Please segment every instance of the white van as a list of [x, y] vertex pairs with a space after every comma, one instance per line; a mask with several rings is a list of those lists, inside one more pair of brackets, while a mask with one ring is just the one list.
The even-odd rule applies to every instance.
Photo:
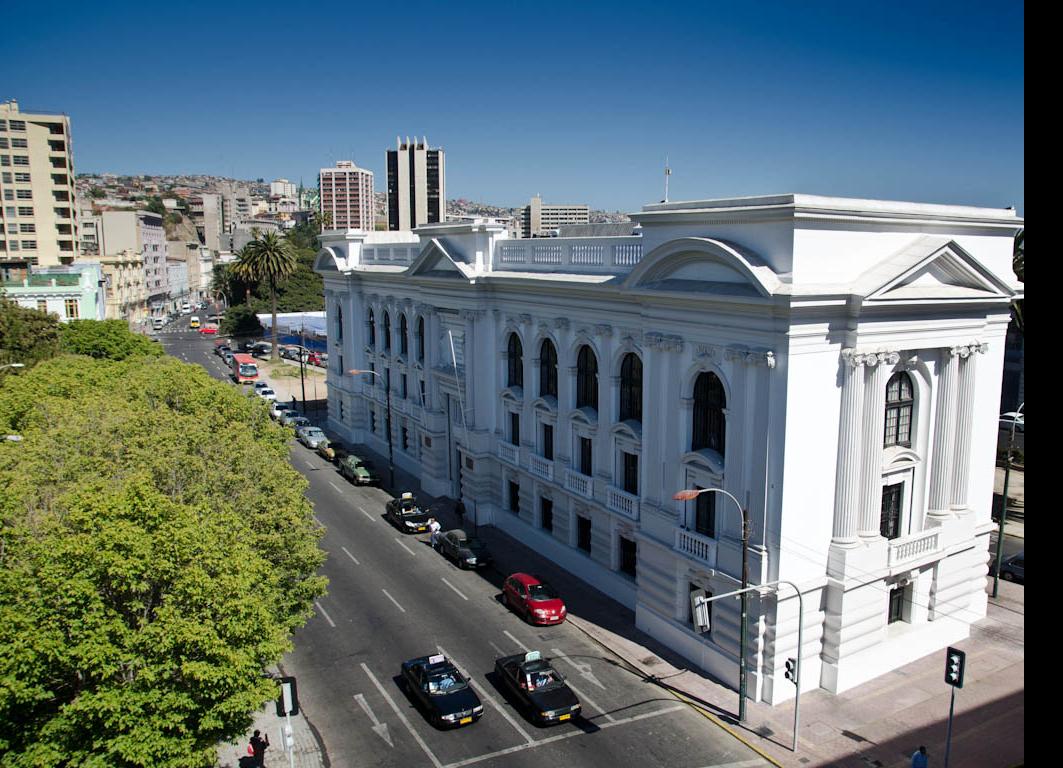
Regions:
[[165, 321], [161, 318], [157, 317], [153, 319], [152, 324], [153, 330], [157, 331], [162, 330]]
[[189, 303], [190, 302], [183, 302], [181, 311], [186, 314], [190, 312], [191, 311], [191, 307]]

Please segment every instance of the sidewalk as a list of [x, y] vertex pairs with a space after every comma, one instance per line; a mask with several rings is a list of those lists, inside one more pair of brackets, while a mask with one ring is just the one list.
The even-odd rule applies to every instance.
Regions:
[[218, 760], [217, 764], [219, 768], [240, 768], [240, 758], [248, 755], [248, 745], [254, 730], [260, 730], [264, 736], [268, 736], [271, 745], [266, 754], [265, 764], [270, 768], [293, 765], [297, 768], [325, 768], [326, 763], [317, 739], [308, 722], [302, 714], [291, 717], [294, 760], [291, 764], [289, 756], [285, 749], [285, 718], [277, 717], [275, 704], [271, 702], [255, 715], [253, 723], [241, 740], [235, 744], [220, 744], [218, 748]]

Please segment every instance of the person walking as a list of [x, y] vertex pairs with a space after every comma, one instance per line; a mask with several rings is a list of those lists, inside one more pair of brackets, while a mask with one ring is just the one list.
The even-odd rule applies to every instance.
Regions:
[[928, 755], [926, 747], [921, 745], [912, 755], [911, 760], [911, 768], [928, 768]]
[[264, 757], [266, 749], [268, 749], [270, 745], [268, 734], [263, 738], [260, 731], [256, 729], [251, 737], [250, 744], [255, 763], [258, 768], [264, 768]]
[[428, 526], [430, 533], [430, 542], [433, 549], [438, 549], [438, 541], [439, 533], [441, 529], [441, 525], [437, 519], [433, 517], [428, 520]]

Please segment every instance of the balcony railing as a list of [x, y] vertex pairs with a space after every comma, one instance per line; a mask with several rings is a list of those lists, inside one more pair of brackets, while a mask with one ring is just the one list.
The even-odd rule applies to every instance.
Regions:
[[554, 472], [554, 462], [539, 455], [532, 454], [529, 458], [529, 463], [528, 467], [531, 473], [545, 480], [552, 481]]
[[498, 442], [498, 454], [501, 459], [515, 466], [519, 467], [519, 447], [507, 442]]
[[591, 477], [570, 469], [566, 469], [565, 474], [564, 486], [567, 490], [587, 498], [592, 498], [592, 479]]
[[888, 566], [893, 567], [938, 550], [939, 546], [939, 531], [935, 528], [901, 539], [889, 541]]
[[636, 521], [639, 517], [640, 504], [638, 496], [626, 492], [613, 486], [608, 486], [607, 491], [607, 507], [612, 511], [625, 516]]
[[678, 551], [683, 554], [712, 566], [715, 565], [716, 544], [715, 540], [689, 530], [677, 528], [675, 546]]

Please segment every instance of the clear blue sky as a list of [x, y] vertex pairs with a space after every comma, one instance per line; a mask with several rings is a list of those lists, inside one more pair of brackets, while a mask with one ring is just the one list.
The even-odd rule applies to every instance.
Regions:
[[604, 209], [632, 210], [662, 197], [664, 158], [671, 157], [671, 199], [794, 192], [1024, 208], [1024, 6], [1019, 2], [790, 2], [657, 4], [581, 3], [490, 4], [401, 2], [255, 3], [61, 2], [7, 4], [3, 13], [7, 46], [0, 74], [0, 98], [17, 97], [23, 109], [63, 111], [72, 116], [76, 167], [82, 172], [197, 173], [299, 180], [312, 184], [320, 167], [348, 158], [377, 172], [376, 189], [385, 189], [384, 152], [401, 135], [422, 135], [447, 151], [448, 195], [515, 206], [537, 192], [550, 202], [585, 202]]

